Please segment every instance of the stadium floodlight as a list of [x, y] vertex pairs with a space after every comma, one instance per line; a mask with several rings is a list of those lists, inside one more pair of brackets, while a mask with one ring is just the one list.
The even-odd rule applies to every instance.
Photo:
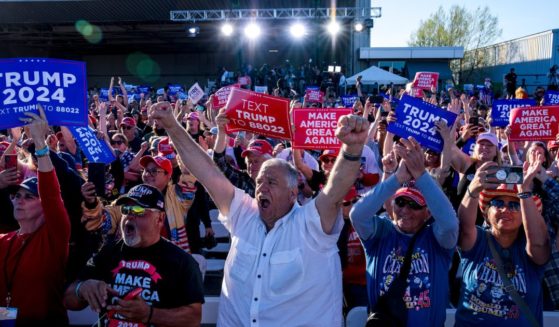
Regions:
[[233, 26], [229, 23], [224, 23], [221, 28], [221, 30], [222, 34], [226, 36], [230, 36], [232, 35], [234, 30]]
[[301, 23], [295, 23], [290, 26], [290, 31], [291, 35], [295, 38], [301, 38], [306, 35], [306, 26]]
[[356, 32], [360, 32], [363, 31], [364, 27], [363, 23], [361, 22], [357, 22], [354, 24], [354, 28]]
[[328, 32], [334, 36], [339, 32], [341, 28], [339, 23], [337, 21], [333, 20], [327, 25], [327, 28]]
[[200, 30], [198, 26], [191, 26], [187, 28], [187, 36], [190, 37], [196, 37], [199, 33]]
[[251, 39], [254, 39], [258, 37], [261, 33], [261, 31], [260, 26], [259, 26], [255, 23], [250, 23], [245, 27], [244, 31], [245, 35], [246, 36]]

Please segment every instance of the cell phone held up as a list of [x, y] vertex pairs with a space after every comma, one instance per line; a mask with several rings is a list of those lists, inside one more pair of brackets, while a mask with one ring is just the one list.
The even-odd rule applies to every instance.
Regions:
[[17, 155], [15, 154], [6, 154], [5, 157], [5, 169], [17, 168]]
[[471, 116], [469, 119], [468, 123], [471, 125], [478, 126], [479, 124], [479, 117], [477, 116]]
[[495, 172], [487, 175], [488, 181], [490, 182], [494, 182], [498, 184], [518, 184], [522, 183], [523, 179], [523, 167], [519, 166], [502, 166], [496, 168]]
[[105, 196], [105, 163], [88, 163], [88, 181], [95, 185], [95, 191], [98, 196]]

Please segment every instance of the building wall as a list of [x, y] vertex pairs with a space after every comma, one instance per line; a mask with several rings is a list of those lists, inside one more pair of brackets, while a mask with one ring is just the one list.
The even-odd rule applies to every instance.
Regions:
[[559, 64], [559, 29], [555, 29], [500, 43], [479, 49], [486, 58], [480, 68], [474, 70], [471, 80], [465, 82], [477, 84], [483, 84], [483, 77], [490, 77], [495, 84], [499, 85], [503, 83], [504, 76], [513, 68], [518, 76], [517, 83], [519, 87], [522, 83], [522, 79], [524, 79], [528, 92], [533, 92], [537, 86], [547, 86], [548, 79], [546, 75], [553, 64]]

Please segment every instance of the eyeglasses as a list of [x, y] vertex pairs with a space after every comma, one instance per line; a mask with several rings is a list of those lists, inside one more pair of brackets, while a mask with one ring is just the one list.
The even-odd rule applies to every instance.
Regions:
[[350, 206], [348, 205], [354, 204], [359, 201], [359, 197], [356, 198], [350, 201], [343, 201], [342, 204], [344, 207]]
[[111, 141], [110, 144], [113, 145], [122, 145], [124, 142], [120, 140], [115, 140], [117, 141]]
[[153, 169], [144, 169], [143, 172], [149, 174], [151, 176], [155, 176], [159, 173], [166, 173], [164, 172], [166, 171], [155, 168], [151, 168]]
[[326, 164], [330, 163], [334, 163], [336, 159], [337, 158], [323, 158], [321, 161]]
[[424, 208], [426, 206], [422, 206], [420, 205], [416, 202], [412, 200], [407, 200], [402, 197], [397, 197], [394, 202], [397, 206], [401, 208], [405, 207], [407, 205], [410, 209], [415, 210], [420, 210]]
[[494, 208], [500, 209], [506, 206], [510, 211], [520, 211], [520, 202], [516, 201], [510, 201], [506, 204], [504, 200], [498, 199], [494, 199], [489, 202], [490, 207], [496, 207]]
[[140, 217], [144, 216], [146, 213], [146, 211], [160, 211], [156, 209], [146, 208], [136, 205], [134, 206], [121, 206], [121, 213], [124, 215], [132, 215]]
[[18, 200], [22, 199], [26, 201], [35, 199], [38, 197], [28, 193], [14, 193], [16, 194], [11, 194], [10, 197], [11, 200]]

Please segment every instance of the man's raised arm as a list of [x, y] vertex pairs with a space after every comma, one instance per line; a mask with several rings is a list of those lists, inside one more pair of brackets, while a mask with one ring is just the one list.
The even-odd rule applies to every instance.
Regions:
[[167, 102], [161, 102], [151, 106], [149, 114], [151, 118], [158, 120], [160, 124], [167, 132], [180, 157], [184, 164], [208, 191], [221, 214], [228, 215], [230, 205], [234, 195], [234, 187], [224, 175], [218, 169], [212, 160], [202, 148], [194, 141], [183, 127], [178, 122], [173, 115], [171, 105]]
[[355, 182], [358, 175], [361, 162], [361, 156], [364, 144], [367, 138], [369, 125], [367, 119], [356, 115], [341, 116], [338, 122], [338, 127], [336, 131], [336, 135], [340, 140], [342, 144], [341, 150], [332, 171], [329, 176], [328, 182], [317, 197], [316, 202], [316, 206], [320, 216], [323, 231], [328, 234], [332, 232], [340, 206], [342, 200], [351, 187]]

